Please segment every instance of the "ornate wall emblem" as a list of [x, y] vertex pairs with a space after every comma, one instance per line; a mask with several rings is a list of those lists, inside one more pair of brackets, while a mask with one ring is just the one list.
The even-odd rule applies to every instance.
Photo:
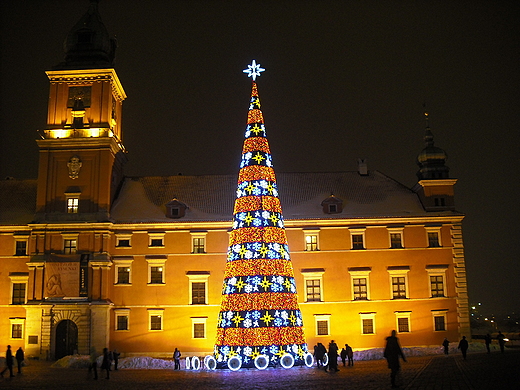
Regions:
[[67, 164], [69, 171], [69, 177], [72, 179], [77, 179], [79, 176], [79, 172], [82, 166], [82, 162], [80, 160], [78, 156], [73, 156], [69, 161]]

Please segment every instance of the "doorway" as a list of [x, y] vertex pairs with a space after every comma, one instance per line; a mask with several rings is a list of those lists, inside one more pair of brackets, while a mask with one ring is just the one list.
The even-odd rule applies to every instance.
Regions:
[[58, 323], [56, 330], [56, 340], [55, 355], [55, 359], [59, 359], [63, 357], [68, 355], [72, 355], [77, 352], [78, 348], [78, 330], [77, 326], [73, 321], [69, 320], [63, 320]]

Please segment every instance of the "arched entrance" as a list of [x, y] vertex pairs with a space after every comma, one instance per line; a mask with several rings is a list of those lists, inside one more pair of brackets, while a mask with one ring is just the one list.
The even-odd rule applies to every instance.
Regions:
[[59, 359], [68, 355], [73, 355], [78, 349], [78, 330], [77, 326], [73, 321], [69, 320], [61, 320], [56, 327], [55, 359]]

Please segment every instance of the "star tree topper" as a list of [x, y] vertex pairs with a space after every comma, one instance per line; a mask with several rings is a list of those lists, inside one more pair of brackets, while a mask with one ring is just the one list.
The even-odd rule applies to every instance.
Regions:
[[252, 77], [253, 81], [255, 81], [257, 76], [258, 76], [262, 75], [260, 73], [264, 71], [265, 71], [265, 69], [260, 67], [260, 64], [257, 64], [255, 60], [252, 60], [252, 64], [250, 65], [248, 65], [248, 69], [244, 69], [243, 72], [248, 74], [248, 77]]

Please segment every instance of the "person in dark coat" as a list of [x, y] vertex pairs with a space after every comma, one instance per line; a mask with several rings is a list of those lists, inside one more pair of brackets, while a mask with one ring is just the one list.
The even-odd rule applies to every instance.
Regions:
[[173, 355], [174, 361], [174, 370], [180, 370], [180, 361], [181, 353], [176, 347]]
[[13, 367], [14, 361], [10, 345], [7, 346], [7, 347], [5, 359], [6, 361], [6, 367], [1, 373], [0, 371], [0, 376], [4, 377], [3, 376], [3, 375], [5, 372], [5, 371], [9, 370], [10, 374], [10, 378], [14, 376], [13, 371]]
[[449, 342], [447, 338], [444, 338], [444, 340], [442, 344], [442, 345], [444, 348], [444, 354], [448, 355], [449, 353]]
[[114, 369], [117, 370], [118, 370], [118, 362], [120, 354], [121, 353], [117, 352], [117, 349], [114, 349], [112, 353], [114, 364]]
[[345, 348], [347, 353], [348, 362], [348, 366], [352, 366], [354, 365], [353, 358], [353, 352], [352, 347], [347, 344], [345, 344]]
[[103, 351], [103, 358], [101, 366], [101, 369], [106, 371], [106, 379], [109, 379], [109, 375], [111, 362], [109, 353], [108, 348], [104, 348]]
[[345, 348], [342, 348], [340, 355], [342, 362], [342, 363], [344, 367], [346, 366], [347, 352]]
[[325, 369], [326, 372], [328, 368], [331, 371], [335, 371], [335, 372], [339, 371], [337, 365], [338, 351], [338, 347], [334, 340], [330, 340], [332, 341], [329, 343], [328, 356], [328, 361], [329, 359], [328, 365]]
[[503, 352], [504, 354], [505, 339], [504, 341], [505, 337], [501, 331], [499, 331], [497, 337], [499, 345], [502, 354]]
[[327, 352], [326, 348], [324, 347], [322, 343], [319, 343], [315, 346], [314, 351], [314, 355], [316, 359], [318, 368], [322, 367], [324, 357]]
[[491, 337], [488, 332], [488, 334], [486, 334], [485, 338], [484, 338], [487, 351], [488, 354], [490, 354], [490, 345], [492, 341]]
[[466, 341], [466, 336], [463, 336], [459, 343], [458, 348], [459, 349], [461, 350], [463, 357], [464, 360], [466, 360], [466, 356], [469, 345], [467, 339]]
[[405, 363], [406, 359], [404, 355], [400, 346], [398, 338], [396, 336], [396, 332], [397, 331], [393, 330], [390, 336], [386, 338], [386, 345], [384, 351], [384, 356], [387, 360], [388, 366], [391, 371], [391, 385], [393, 389], [399, 386], [396, 383], [396, 378], [398, 373], [400, 369], [400, 364], [399, 357], [401, 357]]
[[24, 359], [24, 353], [21, 347], [20, 346], [15, 355], [16, 361], [17, 359], [18, 374], [21, 374], [21, 369]]

